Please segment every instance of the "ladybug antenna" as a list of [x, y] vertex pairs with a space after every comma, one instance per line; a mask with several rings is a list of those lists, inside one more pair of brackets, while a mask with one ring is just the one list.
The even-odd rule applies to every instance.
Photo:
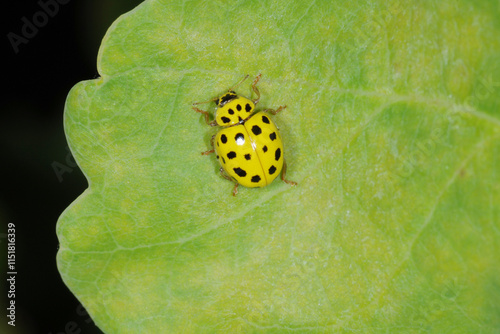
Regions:
[[[231, 92], [244, 82], [249, 76], [248, 74], [234, 86], [227, 91], [230, 92]], [[211, 99], [207, 101], [200, 102], [196, 102], [192, 104], [194, 105], [203, 104], [209, 103], [213, 101], [218, 101], [219, 99], [219, 97], [217, 97], [212, 99]], [[216, 104], [218, 104], [217, 102]]]
[[228, 90], [229, 92], [233, 91], [246, 80], [249, 76], [248, 74], [234, 86]]
[[213, 101], [215, 101], [219, 98], [217, 97], [218, 98], [214, 98], [210, 100], [201, 102], [194, 102], [193, 105], [196, 105], [209, 103]]

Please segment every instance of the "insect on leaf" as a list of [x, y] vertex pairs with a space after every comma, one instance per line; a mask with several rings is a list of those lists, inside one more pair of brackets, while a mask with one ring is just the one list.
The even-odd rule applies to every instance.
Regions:
[[[57, 261], [63, 280], [88, 311], [95, 322], [105, 333], [338, 333], [349, 332], [372, 333], [495, 333], [500, 327], [500, 107], [500, 11], [497, 1], [318, 1], [177, 1], [149, 0], [115, 21], [104, 38], [97, 58], [100, 78], [79, 83], [70, 91], [65, 108], [65, 131], [73, 155], [89, 182], [89, 188], [62, 213], [56, 229], [60, 244]], [[208, 127], [202, 116], [191, 109], [192, 103], [221, 96], [245, 75], [263, 74], [259, 87], [262, 95], [256, 110], [287, 105], [287, 110], [272, 117], [280, 129], [288, 166], [287, 177], [299, 183], [295, 188], [277, 180], [264, 188], [240, 188], [237, 198], [231, 195], [232, 184], [220, 176], [217, 158], [199, 154], [211, 148], [210, 139], [217, 129]], [[244, 83], [237, 88], [239, 94], [252, 98], [253, 91]]]

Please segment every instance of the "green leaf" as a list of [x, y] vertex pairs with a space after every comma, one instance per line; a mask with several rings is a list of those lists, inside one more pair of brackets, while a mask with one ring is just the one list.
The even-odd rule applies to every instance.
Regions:
[[[63, 279], [105, 333], [361, 332], [366, 333], [495, 333], [500, 327], [500, 10], [497, 1], [369, 1], [180, 1], [150, 0], [117, 20], [105, 35], [98, 58], [99, 79], [78, 83], [69, 94], [65, 111], [65, 129], [73, 155], [89, 181], [89, 188], [61, 215], [57, 229], [60, 245], [57, 261]], [[265, 188], [242, 188], [237, 197], [231, 196], [232, 184], [220, 176], [215, 156], [202, 156], [215, 132], [190, 108], [193, 102], [209, 100], [226, 91], [246, 74], [262, 73], [260, 109], [288, 105], [287, 109], [273, 118], [281, 129], [288, 166], [287, 177], [299, 183], [293, 188], [278, 179]], [[250, 79], [236, 89], [241, 95], [251, 96]], [[203, 106], [213, 111], [213, 104]]]

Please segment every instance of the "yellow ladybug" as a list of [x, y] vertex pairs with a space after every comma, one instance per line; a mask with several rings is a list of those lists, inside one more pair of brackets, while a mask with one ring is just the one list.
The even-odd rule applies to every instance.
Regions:
[[215, 101], [217, 107], [214, 121], [210, 121], [210, 113], [193, 106], [194, 111], [204, 114], [207, 125], [223, 127], [211, 138], [211, 143], [214, 149], [201, 153], [205, 155], [215, 152], [221, 165], [220, 172], [223, 177], [234, 182], [233, 195], [237, 194], [238, 184], [248, 187], [263, 187], [269, 185], [281, 172], [281, 179], [292, 186], [297, 183], [285, 179], [286, 169], [286, 164], [283, 154], [283, 143], [278, 129], [267, 113], [275, 115], [286, 107], [280, 106], [277, 110], [269, 109], [254, 113], [255, 105], [260, 101], [260, 93], [256, 85], [260, 79], [260, 73], [252, 84], [252, 89], [258, 97], [252, 100], [236, 94], [234, 89], [247, 79], [248, 75], [243, 78], [237, 85], [230, 89], [224, 95], [206, 102], [194, 103], [195, 105]]

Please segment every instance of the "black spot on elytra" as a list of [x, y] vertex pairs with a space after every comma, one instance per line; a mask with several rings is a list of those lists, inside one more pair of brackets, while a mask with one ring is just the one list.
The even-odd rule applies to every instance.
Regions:
[[258, 183], [261, 179], [262, 178], [258, 175], [254, 175], [253, 177], [252, 175], [251, 182], [256, 183]]
[[277, 136], [276, 137], [276, 132], [274, 132], [269, 135], [269, 136], [272, 141], [276, 140]]
[[221, 156], [223, 164], [227, 163], [226, 162], [223, 156], [222, 158]]
[[245, 141], [244, 135], [241, 133], [237, 133], [235, 137], [235, 141], [236, 141], [238, 145], [242, 145]]
[[234, 110], [230, 108], [229, 107], [228, 112], [230, 115], [234, 115]]
[[239, 104], [237, 104], [236, 109], [239, 111], [243, 110], [242, 109], [241, 105]]
[[251, 154], [245, 154], [244, 156], [246, 160], [250, 160], [251, 158]]
[[220, 105], [219, 104], [220, 99], [218, 97], [215, 101], [216, 105]]
[[229, 123], [230, 121], [230, 119], [224, 116], [222, 117], [221, 118], [222, 122], [225, 123]]
[[250, 112], [252, 108], [248, 102], [245, 106], [245, 108], [246, 112]]
[[233, 159], [236, 158], [236, 152], [232, 151], [231, 151], [227, 154], [227, 158], [229, 159]]
[[278, 161], [280, 159], [281, 155], [281, 150], [279, 147], [277, 150], [276, 148], [275, 155], [275, 160]]
[[258, 135], [262, 133], [262, 132], [261, 128], [257, 125], [254, 125], [252, 128], [252, 132], [256, 135]]
[[262, 121], [267, 124], [270, 124], [270, 121], [268, 117], [264, 115], [262, 117]]
[[222, 134], [220, 138], [222, 143], [225, 144], [227, 143], [227, 138], [225, 134]]
[[266, 145], [264, 147], [263, 145], [263, 149], [262, 147], [264, 153], [267, 152], [268, 149]]
[[246, 171], [238, 167], [237, 168], [233, 168], [234, 172], [239, 176], [241, 177], [245, 177], [247, 175]]
[[269, 174], [271, 175], [275, 173], [276, 172], [276, 168], [275, 166], [271, 166], [269, 169]]

